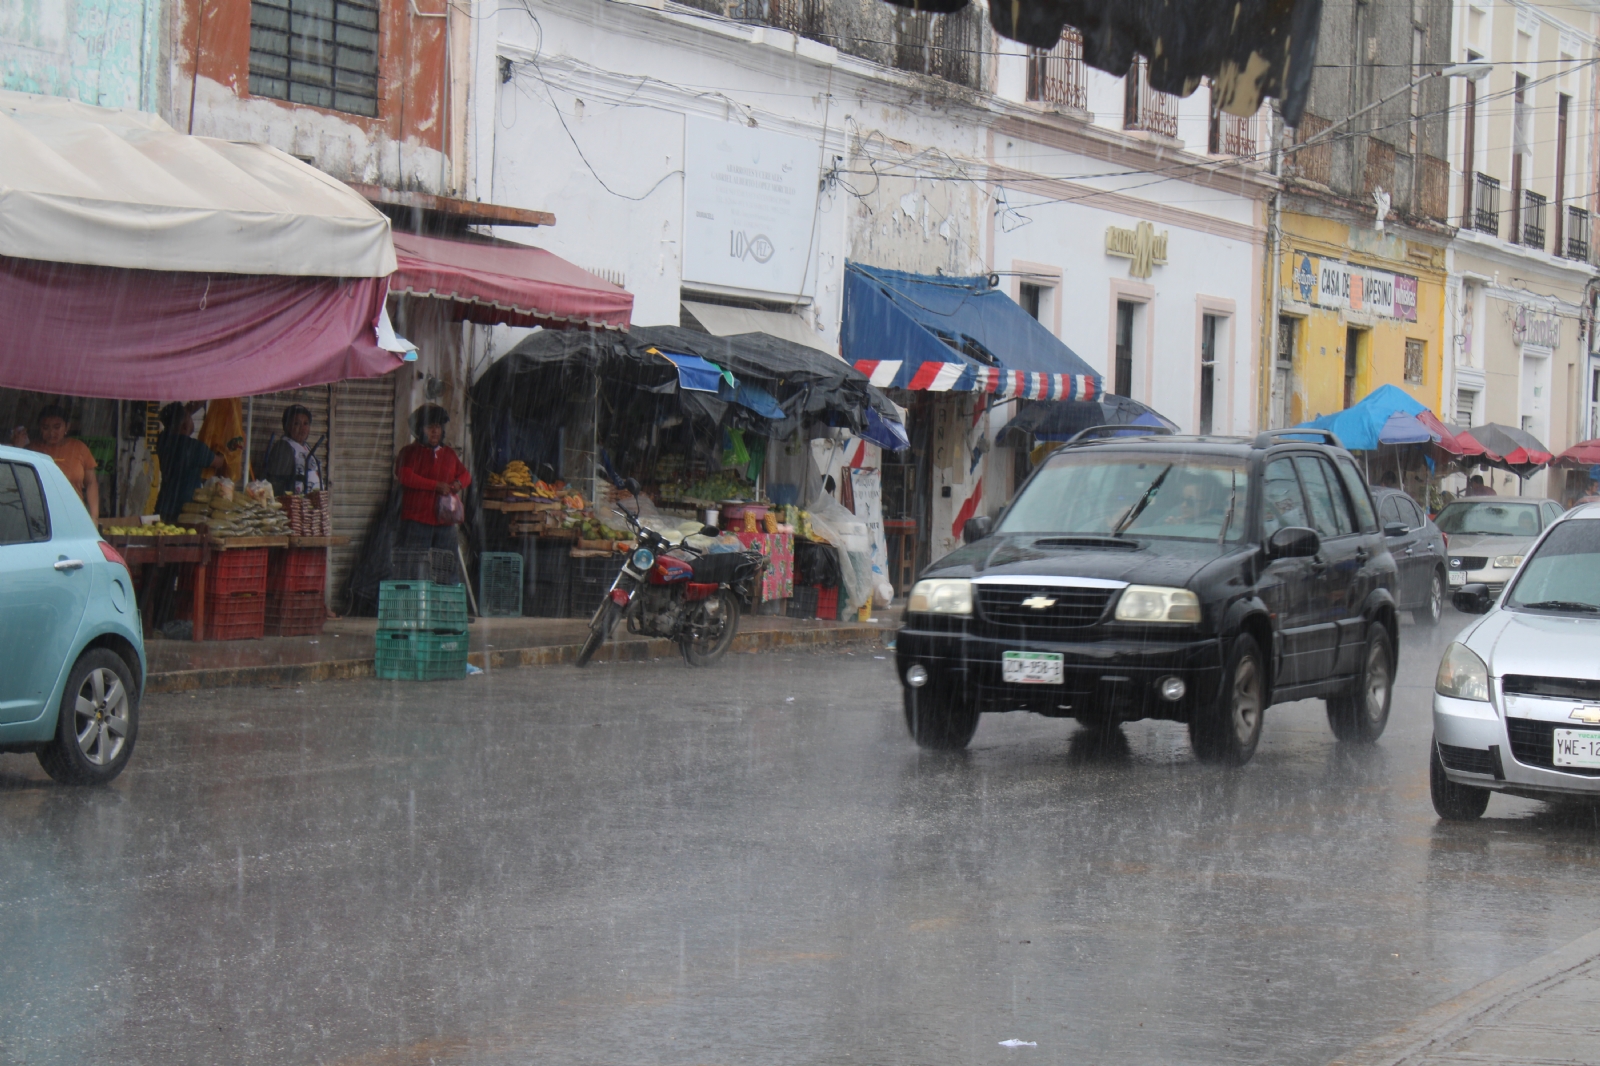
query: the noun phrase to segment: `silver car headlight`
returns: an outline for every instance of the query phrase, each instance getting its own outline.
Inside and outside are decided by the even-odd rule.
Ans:
[[[934,613],[958,615],[970,615],[972,611],[972,582],[967,579],[926,579],[916,583],[909,597],[907,611],[914,613]]]
[[[1493,558],[1492,563],[1493,567],[1503,569],[1514,569],[1521,565],[1524,559],[1523,555],[1502,555]]]
[[[1478,655],[1461,643],[1455,642],[1448,647],[1441,661],[1436,680],[1436,692],[1441,695],[1460,699],[1484,702],[1489,701],[1489,677],[1486,665]]]
[[[1189,590],[1154,586],[1130,585],[1122,592],[1113,617],[1120,622],[1157,623],[1198,623],[1201,618],[1200,606],[1196,595]]]

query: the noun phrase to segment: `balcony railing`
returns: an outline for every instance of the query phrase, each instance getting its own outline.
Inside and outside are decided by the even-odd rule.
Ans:
[[[980,12],[970,7],[947,15],[896,8],[895,41],[893,65],[899,69],[932,76],[973,89],[979,88],[982,82],[982,55],[986,47],[985,34],[987,22]]]
[[[1087,110],[1087,97],[1082,35],[1074,27],[1065,27],[1060,40],[1051,50],[1030,48],[1028,54],[1026,99],[1059,108]]]
[[[824,39],[826,35],[826,6],[824,0],[719,0],[685,0],[692,6],[722,14],[736,21],[754,25],[769,26],[814,39]]]
[[[1325,132],[1331,125],[1331,121],[1306,111],[1302,116],[1300,124],[1295,130],[1295,147],[1286,157],[1286,172],[1289,176],[1325,185],[1331,184],[1332,156],[1332,138],[1325,138],[1307,147],[1301,147]]]
[[[1524,190],[1521,243],[1525,245],[1543,250],[1546,242],[1546,233],[1544,221],[1547,198],[1541,194],[1528,190]]]
[[[1475,173],[1473,202],[1471,206],[1472,229],[1498,236],[1499,230],[1499,203],[1501,186],[1499,180],[1482,173]]]
[[[1417,160],[1417,212],[1428,218],[1443,222],[1449,218],[1449,164],[1443,159],[1428,155],[1418,155]]]
[[[1208,153],[1214,155],[1224,155],[1240,158],[1254,157],[1256,150],[1256,127],[1254,116],[1242,117],[1218,111],[1211,114],[1208,137]]]
[[[1177,98],[1170,94],[1152,89],[1148,84],[1145,60],[1139,56],[1125,77],[1124,129],[1145,131],[1176,138],[1178,130],[1177,115]]]
[[[1369,137],[1367,143],[1367,153],[1366,164],[1363,171],[1363,197],[1370,200],[1376,190],[1382,188],[1392,195],[1395,190],[1395,150],[1393,146],[1375,138]]]
[[[1590,212],[1585,209],[1568,205],[1565,232],[1565,257],[1587,262],[1590,256],[1590,237],[1591,229]]]

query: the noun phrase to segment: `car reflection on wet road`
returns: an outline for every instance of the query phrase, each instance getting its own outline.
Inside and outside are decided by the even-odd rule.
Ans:
[[[66,790],[50,784],[31,757],[0,758],[0,1062],[59,1063],[958,1063],[1004,1061],[1099,1063],[1324,1063],[1456,993],[1592,929],[1600,893],[1595,811],[1496,797],[1482,823],[1439,824],[1428,800],[1429,698],[1440,652],[1467,619],[1450,611],[1437,631],[1403,625],[1400,679],[1388,731],[1373,748],[1336,744],[1318,700],[1272,708],[1255,761],[1238,771],[1197,765],[1181,724],[1140,721],[1097,745],[1070,720],[986,715],[968,752],[929,755],[907,739],[888,651],[737,655],[715,670],[687,671],[679,661],[513,671],[443,685],[357,682],[149,697],[138,761],[107,790]]]

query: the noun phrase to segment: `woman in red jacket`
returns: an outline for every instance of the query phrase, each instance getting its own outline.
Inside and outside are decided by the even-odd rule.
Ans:
[[[418,439],[401,450],[396,462],[396,474],[403,488],[401,526],[396,547],[405,551],[445,550],[453,553],[457,546],[456,525],[438,518],[439,497],[459,496],[471,480],[471,475],[452,448],[443,443],[444,428],[450,417],[442,407],[430,404],[419,409],[412,417],[413,430]]]

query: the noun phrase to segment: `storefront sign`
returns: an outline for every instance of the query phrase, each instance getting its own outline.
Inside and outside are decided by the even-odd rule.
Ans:
[[[814,286],[815,272],[806,270],[817,203],[818,146],[806,140],[733,123],[690,117],[685,122],[683,281],[795,296]]]
[[[1106,231],[1105,249],[1106,254],[1132,260],[1129,271],[1130,277],[1149,278],[1153,272],[1153,265],[1165,265],[1167,261],[1168,231],[1163,231],[1157,236],[1152,224],[1141,220],[1134,228],[1108,227]]]
[[[1524,306],[1518,308],[1513,327],[1513,341],[1519,345],[1534,345],[1554,350],[1560,347],[1560,336],[1561,318],[1558,314],[1531,310]]]
[[[1296,252],[1294,285],[1302,299],[1319,307],[1343,309],[1411,322],[1417,321],[1418,278]]]

